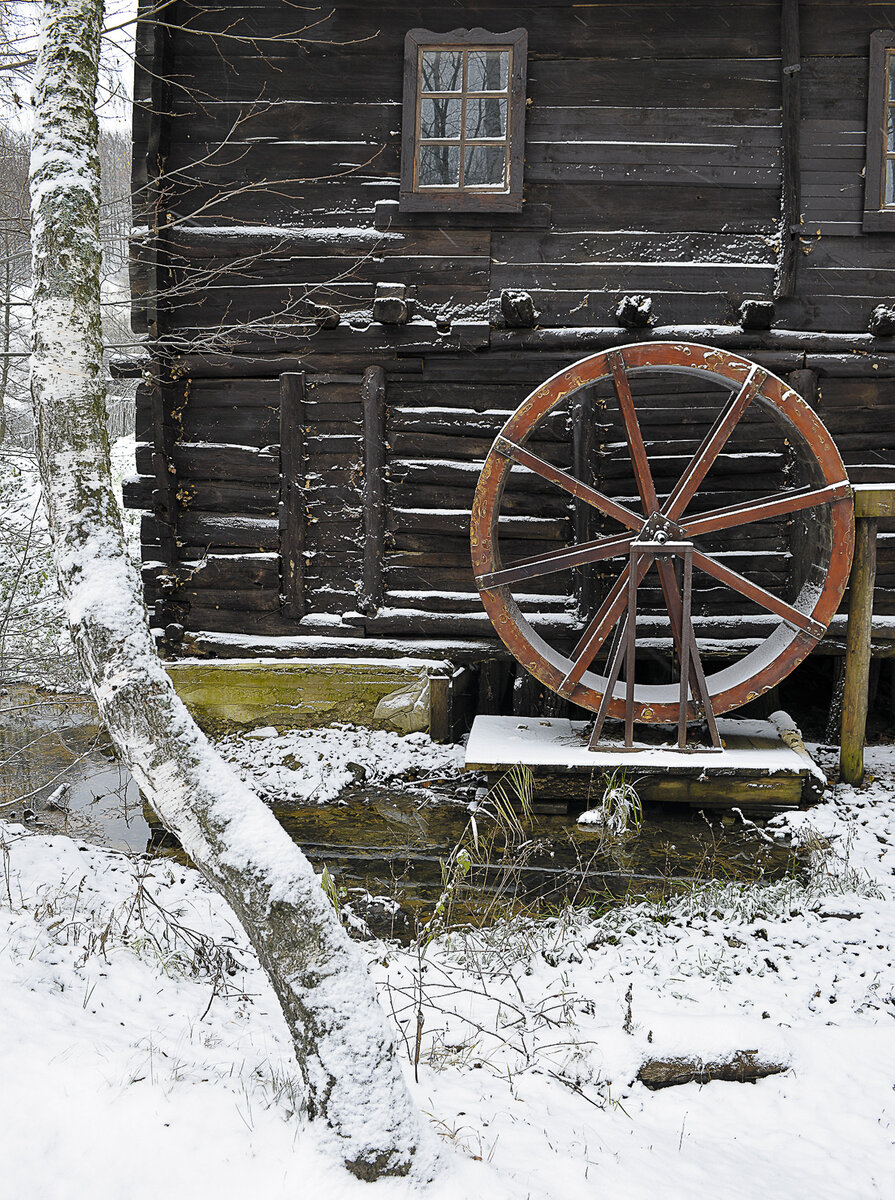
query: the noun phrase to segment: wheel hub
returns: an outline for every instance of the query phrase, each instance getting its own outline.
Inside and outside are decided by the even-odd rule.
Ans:
[[[670,541],[677,542],[682,542],[686,540],[685,531],[682,526],[665,516],[660,511],[654,511],[647,519],[634,542],[662,543]]]

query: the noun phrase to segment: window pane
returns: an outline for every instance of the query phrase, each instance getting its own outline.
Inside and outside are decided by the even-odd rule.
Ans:
[[[884,180],[884,205],[887,206],[895,205],[895,159],[891,158],[885,159]]]
[[[895,68],[895,57],[890,50],[886,55],[886,73],[888,82],[887,95],[890,100],[895,100]]]
[[[468,52],[467,77],[467,90],[472,91],[505,91],[507,87],[509,55],[508,51],[493,51],[477,50]]]
[[[470,186],[497,185],[504,185],[506,153],[503,146],[476,146],[467,148],[465,163],[465,184]]]
[[[459,182],[459,145],[440,146],[436,145],[422,145],[419,154],[419,176],[418,181],[420,187],[441,186],[457,186]]]
[[[432,50],[422,52],[421,75],[421,87],[423,92],[459,92],[462,87],[462,51]]]
[[[895,151],[895,105],[889,105],[886,111],[886,135],[887,149],[891,152]]]
[[[461,100],[423,98],[421,102],[421,118],[420,131],[423,138],[460,138]]]
[[[480,138],[495,139],[505,137],[507,104],[507,100],[469,98],[466,105],[466,137],[471,139]]]

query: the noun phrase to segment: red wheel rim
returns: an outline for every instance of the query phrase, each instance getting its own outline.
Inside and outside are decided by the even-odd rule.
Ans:
[[[809,654],[825,631],[843,596],[851,564],[854,529],[853,506],[845,468],[828,431],[807,404],[783,381],[739,355],[693,343],[655,342],[632,345],[592,355],[555,374],[531,393],[507,421],[485,460],[474,498],[471,527],[472,563],[482,601],[498,635],[517,660],[540,682],[576,704],[597,711],[607,682],[592,663],[624,608],[624,571],[620,577],[621,604],[611,591],[589,626],[592,636],[582,651],[582,638],[570,657],[552,646],[532,628],[510,590],[518,573],[542,574],[618,555],[649,517],[652,481],[626,375],[657,369],[709,379],[728,388],[730,396],[715,422],[715,444],[709,433],[665,503],[657,508],[675,519],[688,538],[810,507],[818,516],[823,557],[813,562],[796,600],[789,604],[737,575],[697,549],[696,566],[719,581],[748,597],[781,619],[774,632],[742,658],[706,677],[715,713],[730,711],[774,687]],[[606,378],[614,381],[644,513],[634,512],[526,450],[526,443],[543,420],[574,393]],[[686,507],[750,401],[774,415],[814,476],[810,487],[688,517]],[[593,542],[503,566],[497,534],[501,497],[513,463],[525,466],[617,521],[625,531]],[[635,685],[634,710],[637,721],[668,723],[678,720],[677,685]],[[615,718],[623,715],[624,697],[617,684],[608,712]]]

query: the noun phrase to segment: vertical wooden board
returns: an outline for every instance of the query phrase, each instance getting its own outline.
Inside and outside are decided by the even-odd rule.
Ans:
[[[800,187],[800,124],[801,118],[799,0],[783,0],[781,28],[782,110],[783,137],[782,142],[782,191],[781,214],[782,231],[779,274],[777,292],[781,296],[793,295],[796,290],[799,244],[797,240],[801,208]]]
[[[363,573],[364,542],[364,473],[362,375],[307,374],[305,378],[305,450],[304,502],[306,515],[305,552],[306,556],[305,587],[306,615],[325,614],[327,620],[355,610]]]
[[[284,617],[300,618],[305,613],[304,579],[305,529],[303,489],[302,485],[304,461],[303,441],[305,377],[303,372],[280,375],[280,498],[279,508],[281,611]]]
[[[384,596],[382,568],[385,549],[385,402],[386,393],[385,372],[381,367],[373,366],[365,370],[361,391],[363,410],[363,462],[364,466],[363,499],[364,537],[361,589],[359,605],[362,612],[374,614],[383,603]]]
[[[151,380],[146,384],[151,415],[151,459],[155,485],[152,495],[152,510],[158,524],[158,536],[162,557],[168,566],[175,567],[179,557],[177,531],[179,506],[178,497],[178,479],[174,472],[173,457],[174,433],[172,427],[171,415],[165,400],[158,366],[154,364],[151,371]]]

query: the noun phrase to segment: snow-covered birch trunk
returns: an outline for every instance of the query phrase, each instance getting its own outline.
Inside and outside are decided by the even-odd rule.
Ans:
[[[38,433],[40,466],[60,581],[79,658],[89,678],[105,725],[146,797],[203,872],[234,908],[275,988],[291,1033],[306,1088],[307,1113],[328,1123],[347,1167],[361,1179],[408,1173],[422,1132],[395,1055],[393,1039],[361,956],[339,924],[311,866],[262,802],[215,753],[176,695],[157,656],[143,606],[138,571],[128,556],[110,478],[99,306],[99,172],[95,102],[102,0],[46,0],[37,76],[31,176],[33,275],[34,280],[32,390]]]

